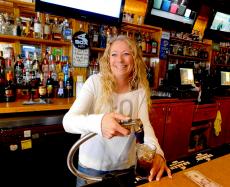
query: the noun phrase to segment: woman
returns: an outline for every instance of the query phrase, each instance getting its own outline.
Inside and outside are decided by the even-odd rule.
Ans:
[[[150,92],[148,82],[146,76],[146,66],[142,59],[141,52],[134,41],[124,35],[119,35],[111,40],[107,46],[103,55],[100,61],[100,73],[92,76],[87,79],[81,91],[79,98],[74,103],[63,119],[63,125],[66,132],[75,133],[79,133],[83,135],[90,132],[93,132],[98,134],[81,145],[79,152],[79,170],[84,172],[93,171],[97,174],[105,173],[117,170],[122,170],[130,168],[136,164],[136,156],[135,152],[136,140],[133,133],[119,125],[119,121],[140,118],[144,126],[144,143],[151,147],[155,145],[157,149],[152,168],[148,177],[149,181],[154,179],[159,180],[165,170],[170,178],[172,174],[166,164],[163,152],[159,144],[149,120],[148,111],[150,104]]]

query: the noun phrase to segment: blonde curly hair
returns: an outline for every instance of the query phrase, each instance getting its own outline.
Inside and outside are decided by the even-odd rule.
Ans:
[[[102,94],[98,100],[96,104],[96,112],[99,112],[101,107],[102,103],[109,105],[112,111],[112,109],[113,101],[111,96],[114,91],[116,87],[115,78],[111,70],[110,65],[109,59],[110,55],[111,46],[114,42],[119,41],[123,41],[127,43],[131,51],[132,56],[134,60],[134,68],[129,82],[130,84],[130,88],[135,89],[136,89],[141,86],[145,90],[147,98],[148,105],[149,107],[151,103],[150,98],[150,92],[149,83],[147,79],[146,70],[147,67],[145,63],[142,58],[142,52],[140,48],[139,48],[134,40],[124,35],[119,35],[117,36],[112,38],[108,43],[103,55],[100,60],[99,62],[100,66],[101,79],[102,85]]]

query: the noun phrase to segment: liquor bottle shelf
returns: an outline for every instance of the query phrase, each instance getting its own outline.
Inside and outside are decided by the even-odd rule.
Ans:
[[[186,56],[178,55],[168,54],[169,59],[170,58],[174,58],[185,59],[199,61],[209,61],[209,59],[200,58],[191,56]]]
[[[70,46],[71,44],[71,42],[67,41],[58,41],[52,40],[38,39],[26,37],[15,36],[5,35],[0,35],[1,42],[12,42],[12,43],[16,41],[29,43],[38,44],[45,44],[59,46]]]
[[[199,41],[195,41],[181,38],[174,37],[170,37],[170,40],[176,41],[180,42],[178,41],[183,42],[188,42],[189,43],[190,42],[194,44],[205,46],[211,46],[211,44],[209,43],[207,43]]]
[[[157,32],[162,31],[162,28],[151,26],[141,24],[143,25],[139,25],[126,22],[123,22],[122,25],[122,29],[126,30],[124,31],[131,30],[139,30],[154,33],[152,32]]]
[[[105,48],[103,48],[91,47],[91,49],[90,47],[91,51],[98,52],[104,52]],[[143,57],[150,57],[148,58],[154,57],[158,57],[158,55],[157,54],[143,53],[143,55],[142,53]]]
[[[219,67],[230,67],[230,64],[213,64],[214,66]]]

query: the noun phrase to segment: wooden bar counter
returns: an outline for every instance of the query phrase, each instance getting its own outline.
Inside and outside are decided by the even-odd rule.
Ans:
[[[226,155],[218,158],[190,168],[179,172],[174,174],[172,179],[168,178],[169,177],[164,177],[159,181],[154,181],[138,186],[139,187],[197,187],[198,185],[184,175],[185,172],[188,171],[192,170],[196,170],[200,172],[207,177],[217,183],[223,187],[227,187],[230,186],[229,173],[230,175],[230,153]]]
[[[75,99],[75,97],[71,98],[52,98],[52,103],[50,104],[37,104],[27,105],[23,105],[23,102],[26,100],[17,100],[14,102],[8,102],[0,103],[0,114],[12,113],[29,112],[33,112],[48,111],[53,110],[51,111],[60,110],[68,110],[71,106],[73,103]]]

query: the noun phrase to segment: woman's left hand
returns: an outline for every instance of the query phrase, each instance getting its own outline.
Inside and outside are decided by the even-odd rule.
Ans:
[[[155,177],[157,181],[159,181],[164,171],[166,171],[169,178],[172,178],[171,171],[168,167],[167,167],[165,159],[159,154],[156,154],[153,161],[153,165],[151,171],[150,169],[150,174],[148,178],[149,181],[152,181],[154,178]]]

